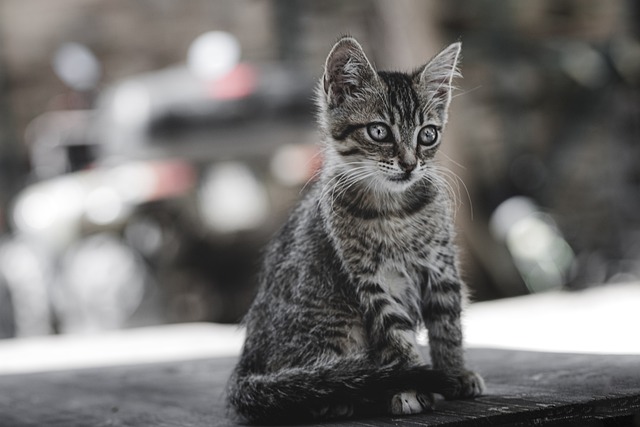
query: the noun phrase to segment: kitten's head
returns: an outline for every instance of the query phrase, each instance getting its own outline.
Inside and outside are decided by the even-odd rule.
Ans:
[[[374,69],[356,40],[350,37],[343,37],[335,44],[326,61],[324,74],[318,89],[318,97],[320,124],[328,144],[327,157],[328,167],[336,167],[380,188],[402,191],[429,174],[429,162],[434,156],[441,141],[451,97],[453,78],[459,75],[457,65],[461,47],[460,42],[450,45],[422,67],[413,73],[379,72]]]

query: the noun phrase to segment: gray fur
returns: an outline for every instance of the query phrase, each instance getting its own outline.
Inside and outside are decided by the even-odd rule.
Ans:
[[[228,404],[244,419],[251,422],[275,422],[292,421],[314,416],[326,418],[379,413],[409,414],[431,409],[433,391],[451,398],[477,396],[485,390],[481,377],[465,369],[460,320],[464,291],[459,272],[449,193],[433,159],[446,124],[453,77],[458,75],[459,42],[448,47],[420,69],[411,74],[376,72],[353,37],[340,38],[327,58],[324,75],[318,87],[319,122],[324,144],[324,167],[266,251],[258,294],[246,317],[247,337],[240,360],[228,385]],[[425,366],[415,343],[415,330],[427,326],[433,368]],[[391,131],[390,142],[376,142],[366,129],[370,123],[382,123]],[[430,147],[418,144],[419,131],[430,124],[438,131],[438,140]]]

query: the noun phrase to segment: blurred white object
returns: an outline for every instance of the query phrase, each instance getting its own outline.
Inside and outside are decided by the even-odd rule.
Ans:
[[[80,91],[90,90],[96,87],[101,77],[102,73],[101,66],[98,60],[88,47],[78,43],[65,43],[57,49],[52,60],[52,65],[56,74],[65,84],[73,89]]]
[[[284,185],[289,186],[297,186],[306,184],[319,169],[321,161],[320,153],[316,145],[306,144],[289,144],[281,147],[277,150],[271,161],[270,166],[271,172],[278,181]]]
[[[465,340],[469,346],[553,352],[617,354],[640,354],[640,341],[637,337],[637,327],[640,323],[640,283],[629,283],[595,287],[579,292],[567,292],[557,291],[539,294],[471,304],[468,309],[464,318]]]
[[[67,242],[75,236],[80,225],[79,221],[83,213],[83,202],[85,190],[82,184],[83,180],[79,179],[74,174],[55,179],[41,182],[28,187],[19,194],[15,202],[12,217],[16,230],[28,236],[47,236],[43,239],[54,246],[59,242]]]
[[[492,233],[497,239],[503,241],[511,254],[515,265],[529,290],[534,293],[554,289],[559,289],[568,281],[575,256],[571,248],[550,216],[540,211],[533,201],[525,197],[519,196],[508,199],[499,205],[491,216],[489,225]]]
[[[0,274],[3,275],[10,292],[15,319],[16,335],[20,337],[43,335],[52,333],[51,322],[51,311],[49,303],[50,298],[47,283],[52,274],[52,269],[46,249],[23,237],[12,239],[7,239],[0,241]]]
[[[86,237],[70,248],[61,261],[61,279],[53,291],[54,301],[60,324],[61,333],[90,332],[122,328],[142,301],[146,280],[146,271],[141,259],[131,248],[123,243],[114,235],[103,233]]]
[[[77,172],[37,183],[24,189],[17,197],[12,214],[12,219],[17,230],[28,236],[36,236],[42,242],[51,247],[62,247],[68,244],[77,236],[84,221],[99,226],[109,225],[123,220],[137,205],[150,201],[182,195],[191,189],[195,184],[195,173],[189,164],[178,160],[163,161],[132,162],[108,168],[101,168]]]
[[[198,324],[168,325],[102,333],[98,335],[68,335],[33,338],[23,338],[0,341],[0,375],[33,372],[39,372],[148,363],[157,363],[201,358],[235,356],[240,352],[244,339],[244,330],[234,325]]]
[[[254,229],[258,227],[266,220],[269,213],[268,197],[264,186],[255,176],[248,166],[240,162],[226,162],[216,164],[209,169],[204,179],[198,200],[199,204],[200,214],[204,222],[215,231],[225,233]]]
[[[234,68],[237,64],[240,58],[241,50],[238,40],[232,35],[226,32],[218,31],[213,31],[202,34],[195,39],[189,48],[187,58],[187,64],[190,70],[199,78],[206,80],[212,80],[223,76]]]
[[[151,93],[148,88],[141,84],[136,82],[126,82],[114,88],[112,108],[112,112],[114,121],[117,126],[122,126],[126,128],[135,128],[148,121],[151,115],[152,105]]]

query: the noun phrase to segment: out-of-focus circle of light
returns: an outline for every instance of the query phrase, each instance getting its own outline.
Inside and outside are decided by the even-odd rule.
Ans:
[[[190,70],[198,77],[205,80],[215,79],[223,76],[235,67],[239,61],[241,52],[240,45],[236,38],[232,35],[226,32],[218,31],[204,33],[194,40],[189,48],[187,58],[187,64]]]
[[[50,197],[43,192],[34,191],[27,193],[21,197],[16,205],[15,216],[15,221],[18,228],[22,230],[34,230],[38,231],[47,228],[53,223],[54,219],[50,207],[56,205],[51,203]]]
[[[88,194],[85,201],[85,212],[87,219],[96,224],[101,225],[105,225],[118,220],[125,210],[123,202],[120,196],[114,188],[106,186],[102,186],[95,189]]]
[[[100,63],[93,53],[84,45],[77,43],[65,43],[56,50],[52,59],[52,66],[57,76],[68,86],[75,90],[82,91],[93,89],[97,85],[102,73]]]
[[[206,225],[221,233],[230,233],[257,228],[266,220],[269,212],[269,202],[265,187],[245,164],[239,162],[231,161],[219,163],[209,168],[204,178],[198,197],[200,213]]]

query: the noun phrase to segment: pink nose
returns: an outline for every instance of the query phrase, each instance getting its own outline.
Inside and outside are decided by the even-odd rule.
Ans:
[[[400,160],[398,164],[405,172],[411,172],[416,168],[417,164],[415,161],[412,161],[408,162]]]

